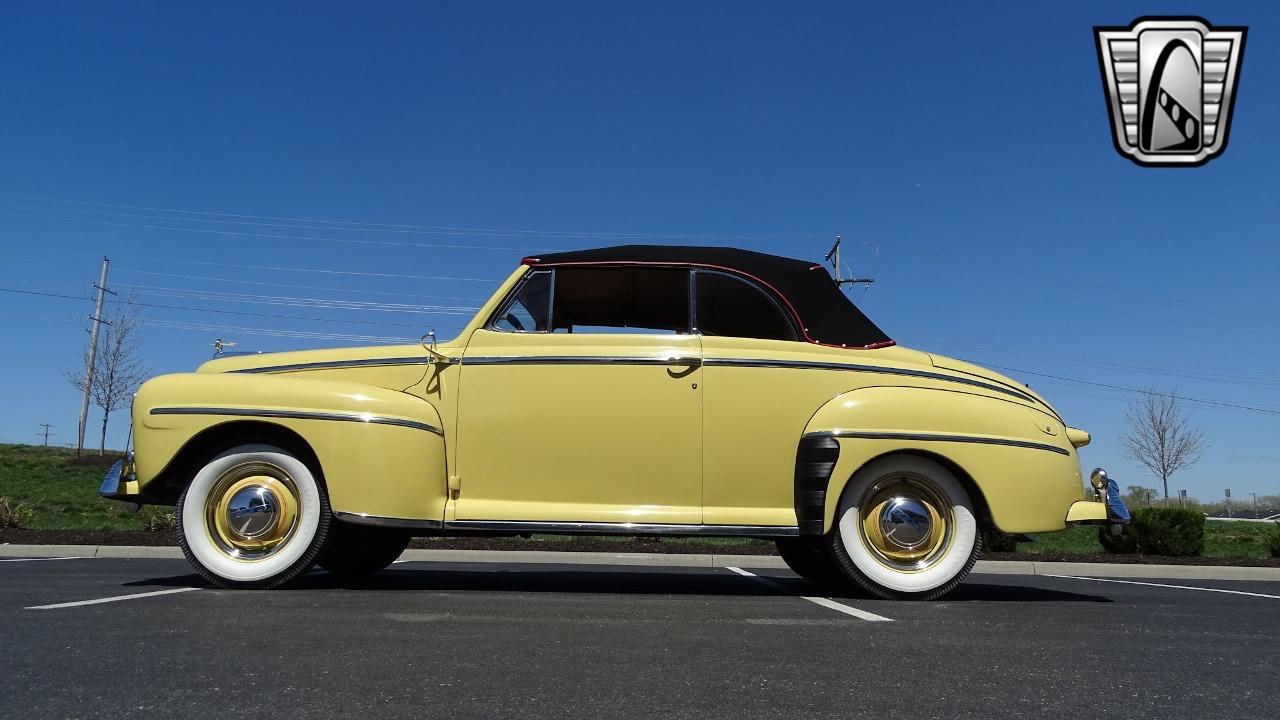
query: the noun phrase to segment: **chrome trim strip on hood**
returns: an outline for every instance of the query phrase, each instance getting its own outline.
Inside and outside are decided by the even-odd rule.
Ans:
[[[342,413],[245,408],[195,407],[157,407],[150,410],[150,415],[218,415],[296,419],[301,419],[371,423],[403,427],[426,431],[443,436],[443,430],[435,426],[423,422],[366,413]]]
[[[232,373],[263,373],[286,372],[302,370],[317,370],[356,367],[367,367],[405,365],[425,365],[431,362],[430,357],[414,357],[410,356],[395,358],[377,358],[311,362],[238,369],[226,371]]]

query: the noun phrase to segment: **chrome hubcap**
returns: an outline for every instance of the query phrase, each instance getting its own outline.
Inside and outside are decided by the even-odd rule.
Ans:
[[[243,561],[261,560],[288,544],[298,525],[300,509],[298,485],[284,469],[266,462],[249,462],[232,467],[215,481],[204,503],[205,527],[210,538],[218,549],[230,558]]]
[[[901,496],[896,496],[882,506],[880,517],[880,528],[885,539],[891,544],[904,550],[914,550],[930,539],[933,524],[928,509],[920,502],[914,499]]]
[[[947,496],[929,478],[912,473],[887,475],[867,489],[859,504],[859,527],[861,541],[878,563],[897,572],[918,572],[929,568],[946,556],[952,544],[954,531],[954,510]]]
[[[277,525],[279,517],[279,505],[274,496],[266,487],[255,485],[239,489],[228,503],[227,514],[228,525],[233,533],[247,540],[256,539],[268,533]]]

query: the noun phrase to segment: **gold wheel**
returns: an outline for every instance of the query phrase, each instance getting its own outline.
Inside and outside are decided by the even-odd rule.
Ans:
[[[281,467],[267,462],[253,461],[235,465],[221,474],[214,482],[204,502],[205,528],[213,544],[221,553],[234,560],[250,562],[266,558],[288,543],[298,525],[299,489],[293,478]]]
[[[919,572],[929,569],[946,556],[953,540],[955,523],[954,508],[944,492],[926,477],[913,473],[896,473],[882,478],[867,489],[858,505],[859,510],[858,527],[861,541],[877,562],[889,569],[898,572]]]

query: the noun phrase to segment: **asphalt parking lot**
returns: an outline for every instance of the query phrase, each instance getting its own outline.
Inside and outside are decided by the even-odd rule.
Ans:
[[[952,597],[937,603],[897,603],[854,597],[820,597],[821,591],[784,570],[400,562],[358,587],[339,587],[326,572],[314,571],[292,589],[266,592],[222,591],[205,586],[184,561],[165,559],[2,559],[0,567],[0,717],[295,717],[350,716],[434,718],[627,717],[695,718],[816,717],[1212,717],[1273,715],[1280,706],[1280,583],[1176,580],[1109,581],[1018,575],[973,575]]]

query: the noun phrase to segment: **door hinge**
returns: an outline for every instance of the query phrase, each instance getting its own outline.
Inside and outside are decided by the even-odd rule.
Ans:
[[[460,478],[456,475],[449,475],[447,483],[449,491],[450,499],[457,499],[460,489]]]

